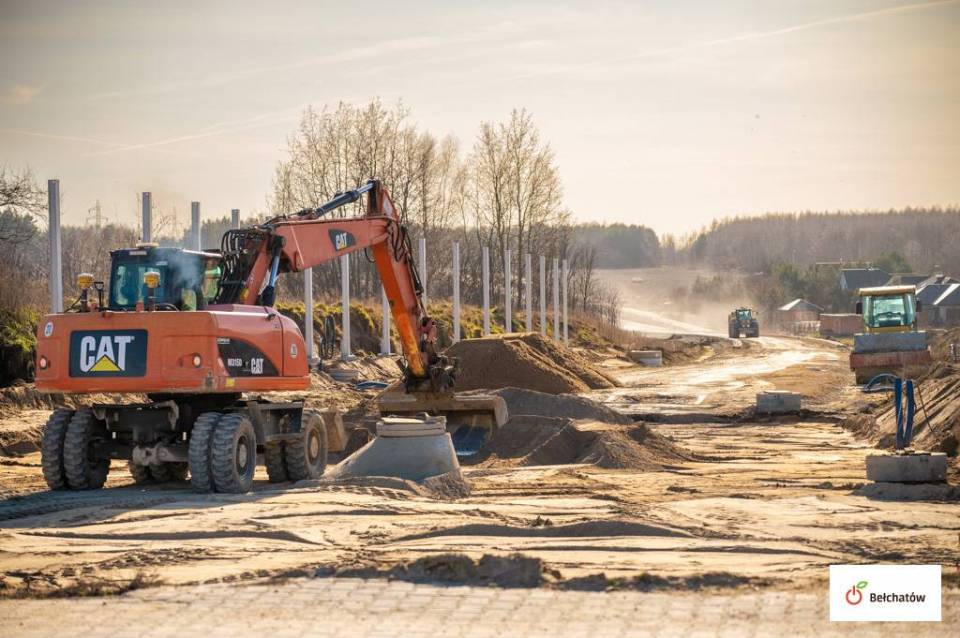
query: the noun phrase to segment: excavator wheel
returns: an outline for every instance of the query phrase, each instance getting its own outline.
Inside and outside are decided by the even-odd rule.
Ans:
[[[212,459],[211,448],[214,429],[223,415],[217,412],[208,412],[200,415],[194,422],[190,437],[188,454],[191,479],[192,486],[199,491],[208,492],[216,491],[212,475]]]
[[[211,450],[211,472],[216,491],[226,493],[247,493],[251,488],[257,459],[256,436],[252,423],[244,414],[232,413],[221,417],[213,431]]]
[[[103,423],[97,420],[90,409],[86,408],[76,411],[67,426],[63,449],[63,465],[67,483],[72,490],[101,489],[106,481],[110,463],[109,458],[98,458],[97,451],[98,443],[106,440],[106,429]]]
[[[277,441],[265,445],[264,450],[264,459],[268,475],[269,481],[273,483],[290,481],[290,479],[285,461],[284,448],[283,442]]]
[[[54,411],[49,418],[44,428],[41,450],[41,462],[44,479],[51,490],[64,490],[68,488],[63,466],[63,453],[64,443],[67,427],[74,414],[73,410],[61,408]]]
[[[131,460],[128,463],[128,470],[135,483],[139,485],[144,484],[153,483],[153,478],[151,475],[149,466],[138,464]]]
[[[284,457],[290,480],[296,481],[319,478],[323,475],[326,467],[328,446],[326,427],[321,415],[313,411],[304,411],[301,418],[301,429],[297,438],[285,442],[284,449]]]

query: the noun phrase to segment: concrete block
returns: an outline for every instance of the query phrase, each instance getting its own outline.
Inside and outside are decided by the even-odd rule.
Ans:
[[[320,412],[327,430],[328,448],[329,452],[342,452],[345,448],[349,437],[344,425],[342,416],[340,412],[333,410]]]
[[[799,393],[784,391],[767,391],[756,394],[756,412],[759,414],[782,414],[799,412],[801,409],[801,396]]]
[[[907,452],[872,455],[866,457],[866,467],[867,479],[877,482],[911,483],[926,482],[942,482],[946,481],[947,463],[946,453]]]
[[[356,383],[359,378],[359,371],[351,368],[330,368],[324,371],[336,381],[344,383]]]
[[[662,350],[630,350],[628,353],[628,357],[633,361],[646,366],[657,367],[662,366]]]

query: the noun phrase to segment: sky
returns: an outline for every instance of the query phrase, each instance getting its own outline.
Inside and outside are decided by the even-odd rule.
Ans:
[[[569,209],[577,220],[645,224],[660,233],[686,234],[719,217],[781,211],[867,209],[960,204],[960,0],[732,0],[564,1],[404,2],[61,2],[0,0],[0,165],[31,168],[39,180],[60,178],[65,222],[83,224],[98,199],[108,220],[134,224],[139,191],[153,191],[155,205],[187,222],[191,200],[201,201],[203,216],[265,210],[274,170],[304,108],[380,98],[390,105],[401,99],[422,129],[455,136],[468,152],[481,121],[504,121],[513,108],[527,108],[555,152]]]

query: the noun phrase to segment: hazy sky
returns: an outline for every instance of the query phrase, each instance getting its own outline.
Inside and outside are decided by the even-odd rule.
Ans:
[[[41,180],[60,178],[67,222],[81,222],[97,198],[110,218],[132,224],[139,190],[152,190],[157,206],[176,209],[186,222],[190,200],[202,201],[204,215],[263,208],[276,164],[304,106],[380,98],[389,103],[402,99],[422,127],[438,134],[453,133],[468,150],[481,120],[503,120],[513,107],[527,107],[556,152],[568,205],[578,219],[643,223],[661,232],[687,232],[719,216],[772,211],[877,208],[960,203],[960,0],[933,2],[846,0],[503,2],[52,2],[0,0],[0,163],[31,166]]]

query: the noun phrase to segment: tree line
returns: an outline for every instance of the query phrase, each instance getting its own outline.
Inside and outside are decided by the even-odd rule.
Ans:
[[[798,213],[734,218],[716,221],[707,228],[681,241],[665,259],[711,267],[720,270],[739,270],[750,273],[772,273],[777,264],[786,263],[802,268],[827,262],[838,264],[877,264],[883,256],[897,254],[918,273],[929,273],[937,269],[960,276],[960,252],[957,248],[957,239],[960,235],[960,207],[910,208],[880,212]]]

